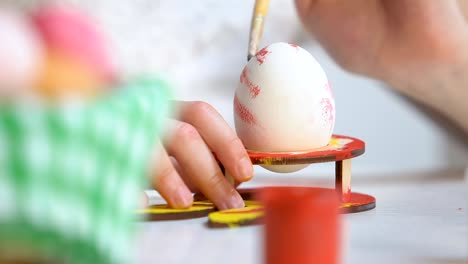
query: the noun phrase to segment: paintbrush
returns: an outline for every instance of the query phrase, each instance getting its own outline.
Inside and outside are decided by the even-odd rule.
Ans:
[[[251,60],[249,59],[255,55],[258,49],[258,45],[261,40],[263,32],[264,25],[264,21],[267,13],[268,7],[270,0],[256,0],[255,3],[254,10],[251,23],[249,39],[247,60]]]

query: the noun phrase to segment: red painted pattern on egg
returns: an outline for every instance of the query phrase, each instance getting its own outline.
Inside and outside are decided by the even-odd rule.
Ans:
[[[322,116],[323,120],[327,123],[333,123],[334,119],[334,115],[333,113],[334,109],[330,99],[328,98],[323,98],[320,103],[322,107]]]
[[[288,43],[290,46],[296,49],[296,52],[300,51],[299,50],[299,46],[296,44],[292,43]]]
[[[260,65],[261,65],[265,62],[266,56],[270,53],[272,53],[266,49],[268,48],[264,48],[257,52],[257,54],[255,56]]]
[[[252,125],[256,125],[257,123],[255,116],[253,115],[247,107],[240,102],[237,96],[238,95],[235,95],[234,102],[234,109],[236,114],[246,123]]]
[[[249,92],[251,96],[251,98],[255,98],[259,95],[260,91],[260,89],[258,85],[256,85],[248,78],[247,73],[247,68],[244,68],[244,69],[241,74],[240,79],[240,83],[245,85],[249,90]]]

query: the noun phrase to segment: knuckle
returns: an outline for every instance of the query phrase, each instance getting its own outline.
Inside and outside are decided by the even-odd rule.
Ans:
[[[155,183],[156,187],[160,188],[166,186],[170,181],[171,175],[173,175],[175,171],[175,169],[171,166],[164,166],[158,170],[155,176]]]
[[[227,141],[229,145],[230,146],[236,147],[240,146],[243,146],[242,141],[237,137],[235,136],[231,138]]]
[[[177,135],[176,140],[196,140],[200,139],[200,136],[196,128],[193,126],[187,123],[179,123],[177,126],[175,134]]]
[[[207,103],[202,101],[196,101],[192,103],[191,110],[192,111],[194,115],[198,115],[207,116],[215,114],[217,112],[214,107]]]
[[[226,146],[224,149],[232,150],[232,155],[235,157],[240,158],[245,155],[246,155],[246,152],[242,142],[238,137],[234,137],[227,141]]]
[[[228,197],[233,197],[237,195],[239,195],[237,190],[233,187],[229,189],[228,192]]]
[[[243,144],[241,140],[237,137],[235,137],[231,138],[231,139],[227,141],[228,146],[234,148],[238,148],[242,147],[243,149]]]
[[[222,185],[224,185],[224,180],[225,182],[224,176],[221,172],[217,171],[208,178],[208,187],[212,189],[222,189]]]

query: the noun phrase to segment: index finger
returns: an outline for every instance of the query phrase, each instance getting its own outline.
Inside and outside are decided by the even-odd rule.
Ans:
[[[177,102],[176,106],[179,108],[179,119],[184,122],[188,123],[195,127],[211,150],[215,153],[218,159],[229,173],[239,182],[244,182],[250,180],[253,176],[253,166],[246,150],[243,144],[234,131],[217,111],[209,104],[202,102]]]

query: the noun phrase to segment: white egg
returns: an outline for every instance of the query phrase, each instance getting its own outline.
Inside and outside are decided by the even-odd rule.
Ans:
[[[324,71],[318,62],[310,53],[294,44],[282,43],[274,43],[259,51],[247,64],[243,70],[240,78],[240,82],[236,90],[234,101],[235,125],[237,133],[247,149],[256,151],[269,152],[279,152],[306,151],[326,146],[331,138],[335,121],[335,103],[330,84]],[[308,165],[282,165],[280,166],[263,166],[270,170],[280,172],[290,172],[300,170]]]
[[[17,95],[24,92],[20,90],[30,89],[38,74],[43,52],[42,45],[40,38],[26,17],[11,10],[0,8],[0,89],[0,96],[6,96]]]

